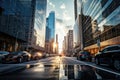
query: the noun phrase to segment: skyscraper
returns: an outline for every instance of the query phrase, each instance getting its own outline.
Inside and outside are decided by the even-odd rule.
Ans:
[[[2,16],[0,16],[0,35],[3,35],[5,39],[1,39],[2,37],[0,39],[0,43],[3,43],[1,47],[0,45],[1,50],[4,46],[6,47],[8,46],[8,50],[13,49],[16,43],[18,44],[18,48],[20,46],[23,51],[23,49],[27,49],[31,50],[37,47],[34,46],[38,46],[39,48],[37,49],[40,49],[40,47],[44,47],[45,39],[45,33],[46,17],[46,10],[47,0],[2,0],[2,2],[0,2],[0,7],[1,7],[5,10],[2,12]],[[8,42],[11,41],[13,42]],[[6,35],[6,39],[5,37]],[[9,44],[9,46],[7,45]],[[7,40],[8,39],[10,40]],[[34,42],[35,41],[37,42]]]
[[[53,11],[52,10],[49,14],[48,18],[46,20],[47,25],[46,26],[46,37],[45,41],[46,41],[45,45],[46,47],[46,51],[49,53],[53,53],[53,45],[55,41],[55,12]],[[49,50],[48,51],[48,49],[49,49]]]
[[[46,30],[45,32],[46,28],[46,10],[47,4],[47,0],[36,0],[35,13],[35,17],[34,28],[36,31],[37,35],[36,36],[37,38],[36,45],[39,49],[44,48],[45,44],[45,38]]]
[[[80,33],[84,36],[81,39],[83,38],[83,42],[84,46],[83,45],[84,50],[87,50],[93,54],[97,53],[99,49],[100,46],[101,50],[103,48],[107,46],[107,45],[120,44],[120,36],[119,38],[120,34],[120,18],[118,17],[120,13],[120,1],[118,0],[89,0],[85,1],[81,0],[76,0],[80,2],[76,4],[78,5],[81,4],[81,7],[77,7],[77,11],[81,11],[80,10],[83,12],[77,12],[82,14],[80,14],[81,18],[80,17],[81,22],[78,24],[81,24],[80,28],[83,32]],[[100,44],[99,46],[96,44]]]
[[[75,21],[77,18],[77,0],[74,0],[74,9],[75,17]]]
[[[2,13],[1,17],[0,15],[0,31],[2,36],[5,36],[0,38],[5,38],[3,39],[2,39],[1,43],[5,43],[1,46],[5,46],[4,48],[6,49],[4,50],[13,51],[14,47],[16,47],[16,42],[18,45],[18,47],[22,45],[24,42],[25,44],[25,46],[23,47],[27,48],[27,45],[30,44],[30,43],[32,36],[33,31],[32,33],[32,31],[34,27],[33,25],[34,23],[34,16],[35,8],[36,0],[24,0],[26,1],[20,0],[2,0],[1,7],[5,10]],[[9,42],[10,41],[12,42]],[[2,47],[1,48],[2,50]]]
[[[50,40],[53,39],[54,41],[55,37],[55,13],[56,12],[52,11],[49,13],[48,20],[48,26],[50,29]]]
[[[46,20],[46,30],[45,41],[48,42],[49,42],[50,36],[50,29],[48,23],[49,25],[48,21],[48,17]]]
[[[56,54],[60,51],[58,51],[59,46],[57,45],[59,45],[58,40],[58,34],[56,34],[56,39],[55,44],[56,42],[56,48],[55,52]]]
[[[67,55],[71,55],[73,50],[73,30],[69,30],[67,34]]]
[[[25,25],[25,34],[24,35],[26,39],[26,41],[22,46],[23,49],[27,49],[27,50],[31,48],[32,44],[32,41],[34,40],[32,40],[34,32],[33,33],[34,29],[34,24],[35,12],[36,0],[24,0],[26,1],[20,0],[20,2],[24,7],[22,11],[21,9],[21,12],[23,16],[22,17],[24,18],[23,21]]]

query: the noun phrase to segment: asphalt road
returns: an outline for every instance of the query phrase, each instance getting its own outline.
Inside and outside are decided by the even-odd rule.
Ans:
[[[110,68],[108,68],[104,66],[100,66],[96,65],[93,63],[89,62],[85,62],[76,60],[76,58],[66,57],[61,57],[55,56],[57,57],[51,57],[39,60],[26,62],[19,64],[0,64],[0,80],[120,80],[120,72],[117,71]]]

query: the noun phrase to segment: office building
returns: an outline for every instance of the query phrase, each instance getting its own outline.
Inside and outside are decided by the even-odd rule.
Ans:
[[[55,52],[57,55],[59,52],[59,47],[58,38],[58,34],[56,34],[56,38],[55,45],[56,43]]]
[[[46,20],[46,29],[45,42],[45,46],[46,46],[45,50],[49,53],[52,53],[50,54],[54,53],[54,51],[53,46],[55,42],[56,44],[55,37],[55,12],[53,11],[52,10],[49,14],[48,18]]]
[[[64,36],[63,45],[62,44],[63,52],[66,56],[67,54],[67,40],[66,36]]]
[[[25,26],[25,35],[24,35],[26,39],[26,42],[22,44],[22,49],[25,50],[23,49],[27,50],[31,50],[33,44],[32,43],[33,40],[32,40],[34,32],[33,33],[34,29],[34,26],[35,12],[36,0],[24,0],[26,1],[20,0],[20,2],[22,5],[23,6],[24,6],[23,10],[21,10],[22,15],[24,24]]]
[[[36,31],[36,35],[37,33],[36,38],[37,38],[36,45],[37,48],[35,49],[42,50],[44,47],[45,49],[45,41],[46,27],[46,12],[47,4],[47,0],[36,0],[35,13],[35,19],[34,24],[34,28]],[[31,47],[32,47],[32,46],[31,45]]]
[[[48,23],[49,25],[48,21],[48,17],[46,20],[46,30],[45,41],[48,42],[49,42],[50,38],[50,29]]]
[[[2,43],[2,45],[0,47],[1,50],[14,51],[14,50],[17,46],[17,50],[31,50],[35,48],[40,49],[42,48],[40,47],[44,47],[45,39],[45,24],[46,18],[45,20],[46,14],[46,7],[47,1],[45,0],[2,0],[2,3],[0,3],[2,8],[4,9],[1,16],[0,17],[0,34],[2,37],[0,39],[0,43]],[[35,41],[37,42],[34,42]],[[35,47],[36,46],[38,47]]]
[[[67,34],[67,55],[70,55],[68,56],[72,55],[73,51],[73,30],[69,30]]]
[[[77,18],[77,0],[74,0],[74,9],[75,17],[75,21]]]
[[[82,11],[80,12],[78,12],[82,17],[79,19],[82,20],[81,25],[82,25],[81,30],[84,31],[80,33],[83,35],[81,39],[80,37],[80,41],[83,37],[83,49],[86,50],[87,50],[93,54],[97,53],[98,51],[99,50],[100,50],[109,45],[120,44],[120,21],[119,23],[120,18],[118,17],[120,13],[120,1],[118,0],[89,0],[85,1],[81,0],[77,0],[81,3],[77,3],[77,5],[81,4],[81,7],[77,7],[77,11]],[[77,15],[79,14],[75,14]]]
[[[19,48],[20,50],[21,45],[26,42],[27,44],[29,31],[30,26],[29,26],[31,22],[31,26],[32,24],[32,23],[31,19],[33,18],[32,13],[33,11],[34,13],[34,6],[30,6],[33,4],[35,5],[34,1],[29,1],[27,0],[23,2],[24,1],[18,0],[2,0],[1,7],[5,10],[2,13],[1,17],[0,15],[0,36],[1,34],[0,42],[1,44],[0,49],[2,50],[13,51]],[[23,4],[24,3],[26,4]]]
[[[73,45],[74,49],[74,53],[78,53],[81,49],[82,51],[82,44],[83,46],[82,37],[82,32],[81,27],[82,29],[81,25],[82,27],[81,20],[81,15],[78,15],[78,16],[74,25],[73,30],[73,42],[74,40]]]
[[[54,41],[55,37],[55,13],[56,12],[52,11],[49,13],[48,20],[48,26],[50,29],[50,40],[53,39]]]

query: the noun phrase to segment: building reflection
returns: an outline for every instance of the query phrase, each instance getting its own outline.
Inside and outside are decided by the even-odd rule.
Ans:
[[[67,78],[67,79],[72,80],[119,80],[120,79],[120,75],[118,75],[111,73],[98,69],[97,69],[93,67],[91,67],[87,65],[64,65],[64,69],[65,75]]]

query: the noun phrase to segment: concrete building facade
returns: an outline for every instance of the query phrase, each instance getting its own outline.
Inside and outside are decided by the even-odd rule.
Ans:
[[[69,30],[67,34],[67,55],[70,55],[68,56],[72,55],[73,51],[73,30]]]

